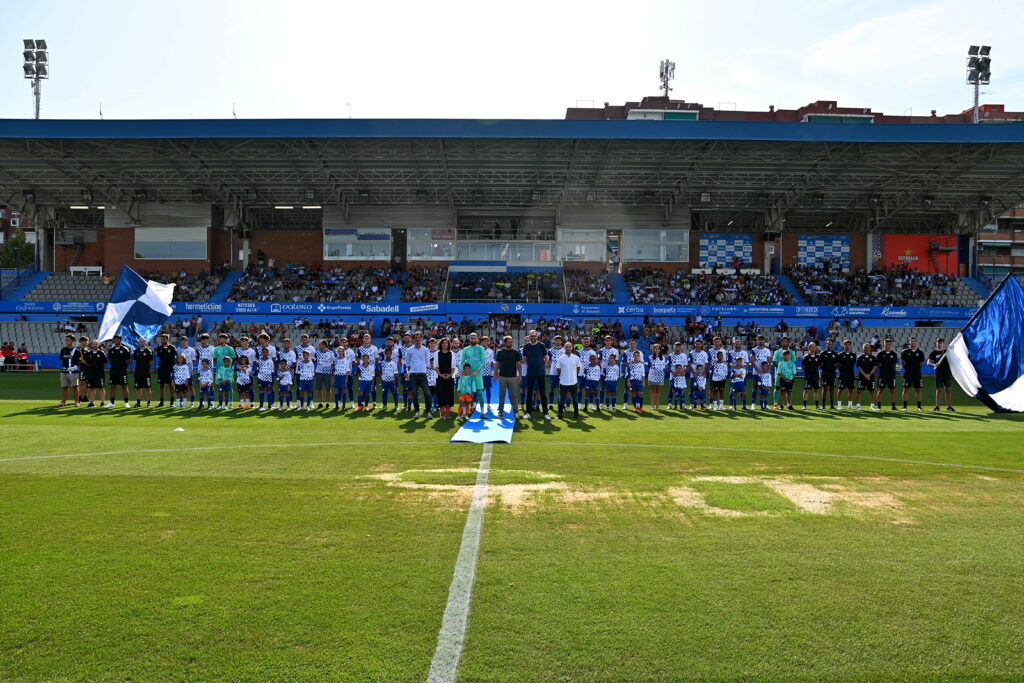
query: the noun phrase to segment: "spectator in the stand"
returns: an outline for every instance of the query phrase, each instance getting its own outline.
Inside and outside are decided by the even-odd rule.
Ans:
[[[696,275],[679,271],[671,275],[658,268],[631,268],[625,275],[631,294],[631,302],[637,304],[708,305],[742,305],[746,304],[769,305],[782,305],[792,303],[792,299],[775,277],[768,275],[724,274]]]
[[[916,304],[941,306],[949,304],[949,300],[959,293],[959,282],[955,276],[938,273],[924,273],[908,267],[895,267],[885,271],[877,270],[870,272],[863,268],[850,272],[847,264],[827,262],[817,267],[795,265],[786,267],[785,272],[802,291],[808,302],[817,305],[846,306],[904,306]]]

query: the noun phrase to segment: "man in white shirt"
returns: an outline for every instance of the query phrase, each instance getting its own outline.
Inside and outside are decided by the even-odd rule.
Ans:
[[[579,356],[573,353],[573,346],[571,342],[566,342],[563,348],[563,352],[557,359],[555,366],[559,381],[559,387],[560,391],[558,407],[558,418],[563,420],[563,411],[567,397],[571,395],[574,412],[574,419],[579,419],[578,402],[578,378],[582,368]]]

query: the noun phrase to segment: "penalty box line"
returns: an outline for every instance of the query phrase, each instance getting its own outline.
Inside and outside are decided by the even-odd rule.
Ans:
[[[487,499],[489,475],[493,450],[492,443],[484,444],[471,504],[469,509],[439,634],[436,648],[428,676],[429,683],[453,683],[456,679],[462,652],[468,620],[484,514]]]

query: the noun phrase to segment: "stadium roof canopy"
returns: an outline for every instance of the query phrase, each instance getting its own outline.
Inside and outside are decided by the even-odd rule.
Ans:
[[[765,122],[562,120],[225,120],[0,120],[0,200],[31,213],[38,207],[59,208],[82,203],[86,192],[91,204],[129,206],[134,202],[207,202],[233,209],[255,223],[276,205],[430,205],[448,207],[453,225],[460,216],[521,211],[558,217],[581,207],[642,207],[663,212],[665,225],[694,225],[705,229],[747,231],[785,229],[941,232],[973,232],[1004,210],[1024,202],[1024,125],[779,123]]]

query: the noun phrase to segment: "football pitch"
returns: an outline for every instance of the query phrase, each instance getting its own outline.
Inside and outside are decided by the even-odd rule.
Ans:
[[[958,396],[958,413],[931,413],[932,391],[924,390],[926,413],[826,411],[585,415],[578,421],[519,420],[511,445],[451,444],[454,423],[400,412],[279,412],[56,408],[57,376],[0,376],[0,565],[4,577],[0,616],[0,679],[137,680],[425,680],[430,672],[451,592],[466,583],[467,516],[475,499],[484,505],[465,633],[443,633],[442,645],[458,654],[458,680],[659,680],[693,678],[1003,678],[1024,676],[1024,415],[994,415],[974,401]]]

